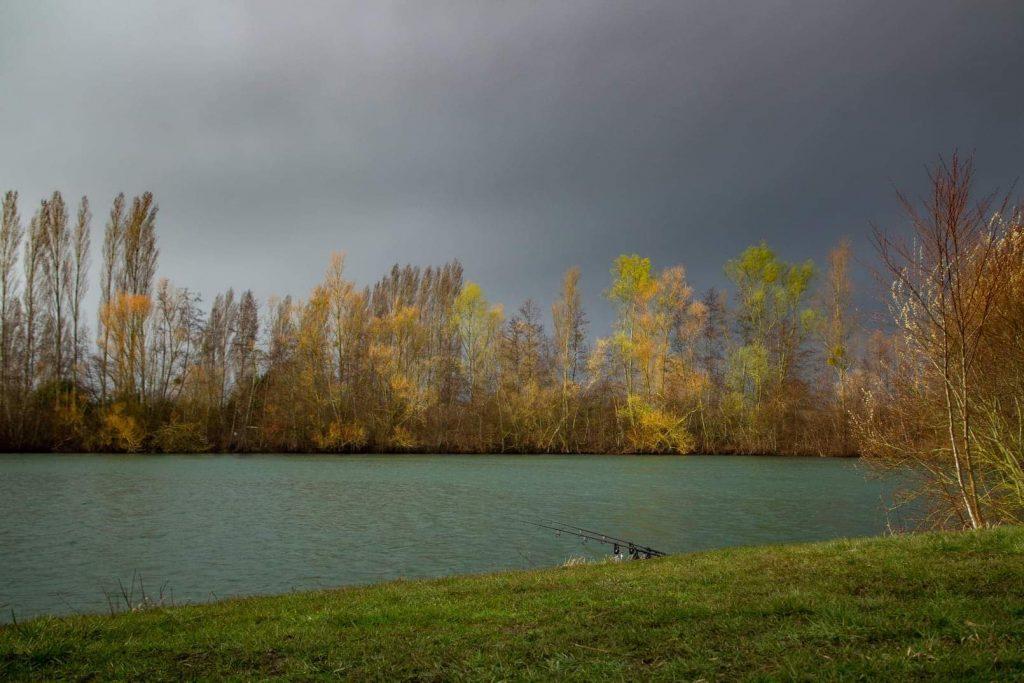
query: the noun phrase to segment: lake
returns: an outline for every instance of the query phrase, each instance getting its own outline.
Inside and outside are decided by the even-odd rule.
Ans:
[[[673,553],[727,546],[805,541],[878,534],[885,531],[892,483],[870,477],[856,460],[725,456],[649,457],[597,456],[228,456],[27,455],[0,455],[0,620],[44,614],[108,610],[107,595],[139,576],[149,594],[163,586],[175,602],[198,602],[237,595],[264,594],[408,578],[557,565],[572,557],[605,557],[610,549],[523,524],[520,519],[548,518],[597,530]]]

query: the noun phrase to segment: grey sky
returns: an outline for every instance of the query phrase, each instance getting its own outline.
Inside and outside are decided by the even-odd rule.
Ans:
[[[1024,148],[1024,2],[579,2],[239,3],[47,2],[0,0],[0,189],[20,189],[24,215],[51,189],[92,198],[97,239],[112,195],[153,190],[160,205],[160,273],[209,297],[226,287],[304,296],[326,267],[330,250],[347,250],[350,277],[370,283],[394,262],[439,263],[457,256],[490,297],[512,309],[529,296],[548,307],[565,267],[581,265],[595,334],[603,334],[611,313],[599,300],[612,258],[623,251],[650,255],[659,267],[682,262],[697,288],[722,284],[721,265],[748,244],[766,239],[789,259],[820,258],[843,233],[866,255],[868,221],[889,221],[895,213],[891,185],[919,188],[923,164],[954,148],[976,152],[982,184],[1005,184],[1021,173]]]

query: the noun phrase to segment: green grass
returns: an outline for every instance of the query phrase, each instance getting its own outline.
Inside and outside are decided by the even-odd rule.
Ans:
[[[344,676],[361,679],[619,679],[843,678],[1024,680],[1024,528],[1003,528],[974,533],[931,534],[802,545],[722,550],[647,561],[408,582],[150,610],[123,615],[46,618],[0,628],[0,679],[46,678],[159,679],[292,677],[301,679]]]

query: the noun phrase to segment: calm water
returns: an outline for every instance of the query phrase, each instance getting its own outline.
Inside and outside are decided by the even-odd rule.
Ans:
[[[165,583],[177,602],[196,602],[227,596],[376,582],[399,577],[420,577],[559,564],[571,556],[604,556],[608,549],[523,525],[516,518],[545,517],[585,526],[673,552],[737,545],[814,540],[877,534],[885,529],[889,484],[868,477],[853,460],[742,457],[466,456],[212,456],[2,455],[0,463],[0,619],[76,611],[106,611],[106,594],[138,573],[151,593]]]

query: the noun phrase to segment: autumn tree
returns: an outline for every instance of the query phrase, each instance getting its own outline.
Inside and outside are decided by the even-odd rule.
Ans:
[[[540,319],[540,308],[531,300],[526,300],[505,323],[499,339],[500,378],[496,390],[496,401],[499,449],[503,451],[532,451],[542,449],[551,442],[553,432],[560,427],[552,419],[553,400],[550,343]]]
[[[142,403],[144,391],[142,372],[146,348],[140,343],[145,337],[144,329],[152,310],[152,302],[148,296],[120,292],[102,310],[100,321],[106,331],[106,345],[104,350],[113,361],[112,371],[113,385],[118,399]]]
[[[979,391],[977,428],[978,454],[984,482],[984,495],[982,499],[986,520],[990,523],[1024,524],[1024,395],[1024,213],[1018,208],[994,217],[999,223],[995,255],[988,267],[978,271],[986,287],[992,285],[990,278],[1001,283],[992,306],[993,310],[982,331],[983,342],[979,345],[974,374]]]
[[[350,314],[350,309],[353,304],[354,285],[344,277],[344,265],[345,255],[341,252],[336,252],[331,255],[331,261],[324,279],[323,286],[327,297],[330,332],[331,357],[332,357],[330,400],[334,422],[341,422],[345,401],[348,358],[351,352],[349,330],[346,324]]]
[[[373,317],[368,330],[370,336],[369,381],[376,404],[376,411],[372,413],[374,437],[392,443],[395,449],[408,450],[419,445],[416,430],[424,424],[427,411],[436,399],[428,380],[432,369],[429,357],[430,335],[428,311],[431,305],[426,273],[419,268],[409,265],[402,267],[395,264],[387,275],[375,283],[369,296],[369,310]]]
[[[744,434],[740,437],[746,450],[777,452],[798,389],[796,371],[806,341],[817,326],[817,312],[807,304],[811,282],[815,272],[813,262],[790,264],[781,259],[763,242],[748,248],[737,258],[728,262],[725,269],[735,288],[735,320],[739,344],[729,358],[729,382],[732,393],[732,409],[740,411]]]
[[[456,418],[451,415],[458,399],[461,378],[460,373],[461,341],[457,326],[451,323],[456,315],[456,302],[463,288],[463,267],[456,259],[438,268],[429,269],[424,278],[427,304],[423,310],[429,335],[428,353],[431,360],[429,380],[435,395],[434,400],[439,409],[431,420],[433,442],[443,445],[450,434],[450,426]]]
[[[121,279],[119,291],[137,301],[130,307],[140,318],[131,325],[129,364],[140,380],[139,399],[144,402],[147,394],[146,317],[152,309],[150,295],[155,274],[158,252],[156,245],[155,220],[158,209],[150,192],[134,198],[128,212],[122,239],[122,254],[123,262],[120,272]]]
[[[504,317],[501,306],[492,306],[486,299],[480,286],[468,281],[455,299],[452,322],[461,344],[461,361],[468,403],[475,415],[475,444],[477,448],[484,448],[486,444],[485,427],[485,399],[492,389],[497,374],[496,349],[499,332]]]
[[[295,396],[297,436],[300,443],[321,445],[324,431],[330,386],[329,341],[328,313],[329,299],[326,289],[320,285],[315,287],[309,298],[298,311],[298,323],[295,353],[297,375],[296,392]]]
[[[612,339],[597,346],[609,351],[624,391],[624,400],[616,409],[617,418],[623,423],[627,450],[643,452],[687,452],[693,445],[687,424],[690,415],[679,410],[692,391],[692,340],[698,328],[692,317],[699,312],[691,307],[692,290],[687,283],[682,267],[668,268],[656,276],[652,275],[650,260],[636,255],[624,255],[617,258],[612,267],[612,284],[605,295],[616,305],[617,314]]]
[[[152,194],[148,192],[134,198],[126,210],[123,194],[115,198],[106,232],[103,253],[104,258],[100,326],[102,339],[100,353],[102,393],[106,392],[104,376],[112,375],[115,394],[121,399],[144,404],[148,395],[149,370],[147,352],[148,318],[153,309],[151,295],[158,254],[156,243],[155,222],[157,210]]]
[[[838,440],[838,450],[848,453],[851,447],[849,429],[849,374],[853,365],[853,356],[851,347],[854,322],[852,308],[852,285],[849,272],[851,249],[851,242],[845,238],[829,253],[824,302],[825,313],[822,328],[825,363],[832,373],[833,396],[836,403],[835,420],[838,424],[834,427]]]
[[[580,269],[574,266],[566,271],[563,277],[560,296],[552,306],[552,317],[554,328],[554,362],[558,375],[560,417],[549,444],[557,439],[563,451],[567,451],[576,440],[575,436],[579,405],[577,400],[588,350],[586,344],[588,321],[583,308],[580,290]]]
[[[489,375],[493,368],[495,341],[503,316],[501,306],[492,306],[486,299],[480,286],[472,282],[466,282],[455,301],[453,323],[457,329],[462,349],[462,361],[469,401],[472,403],[486,387]]]
[[[638,358],[645,353],[644,348],[646,341],[642,335],[642,318],[655,291],[656,283],[652,277],[650,259],[634,255],[620,255],[614,263],[612,270],[612,284],[606,293],[607,298],[615,305],[617,313],[611,342],[620,370],[627,398],[636,394],[636,378]]]
[[[295,379],[298,373],[296,353],[298,345],[297,312],[298,307],[290,296],[277,300],[271,300],[268,327],[267,354],[267,367],[264,379],[263,410],[260,421],[261,440],[278,449],[293,450],[298,447],[300,437],[296,417],[297,385]]]

